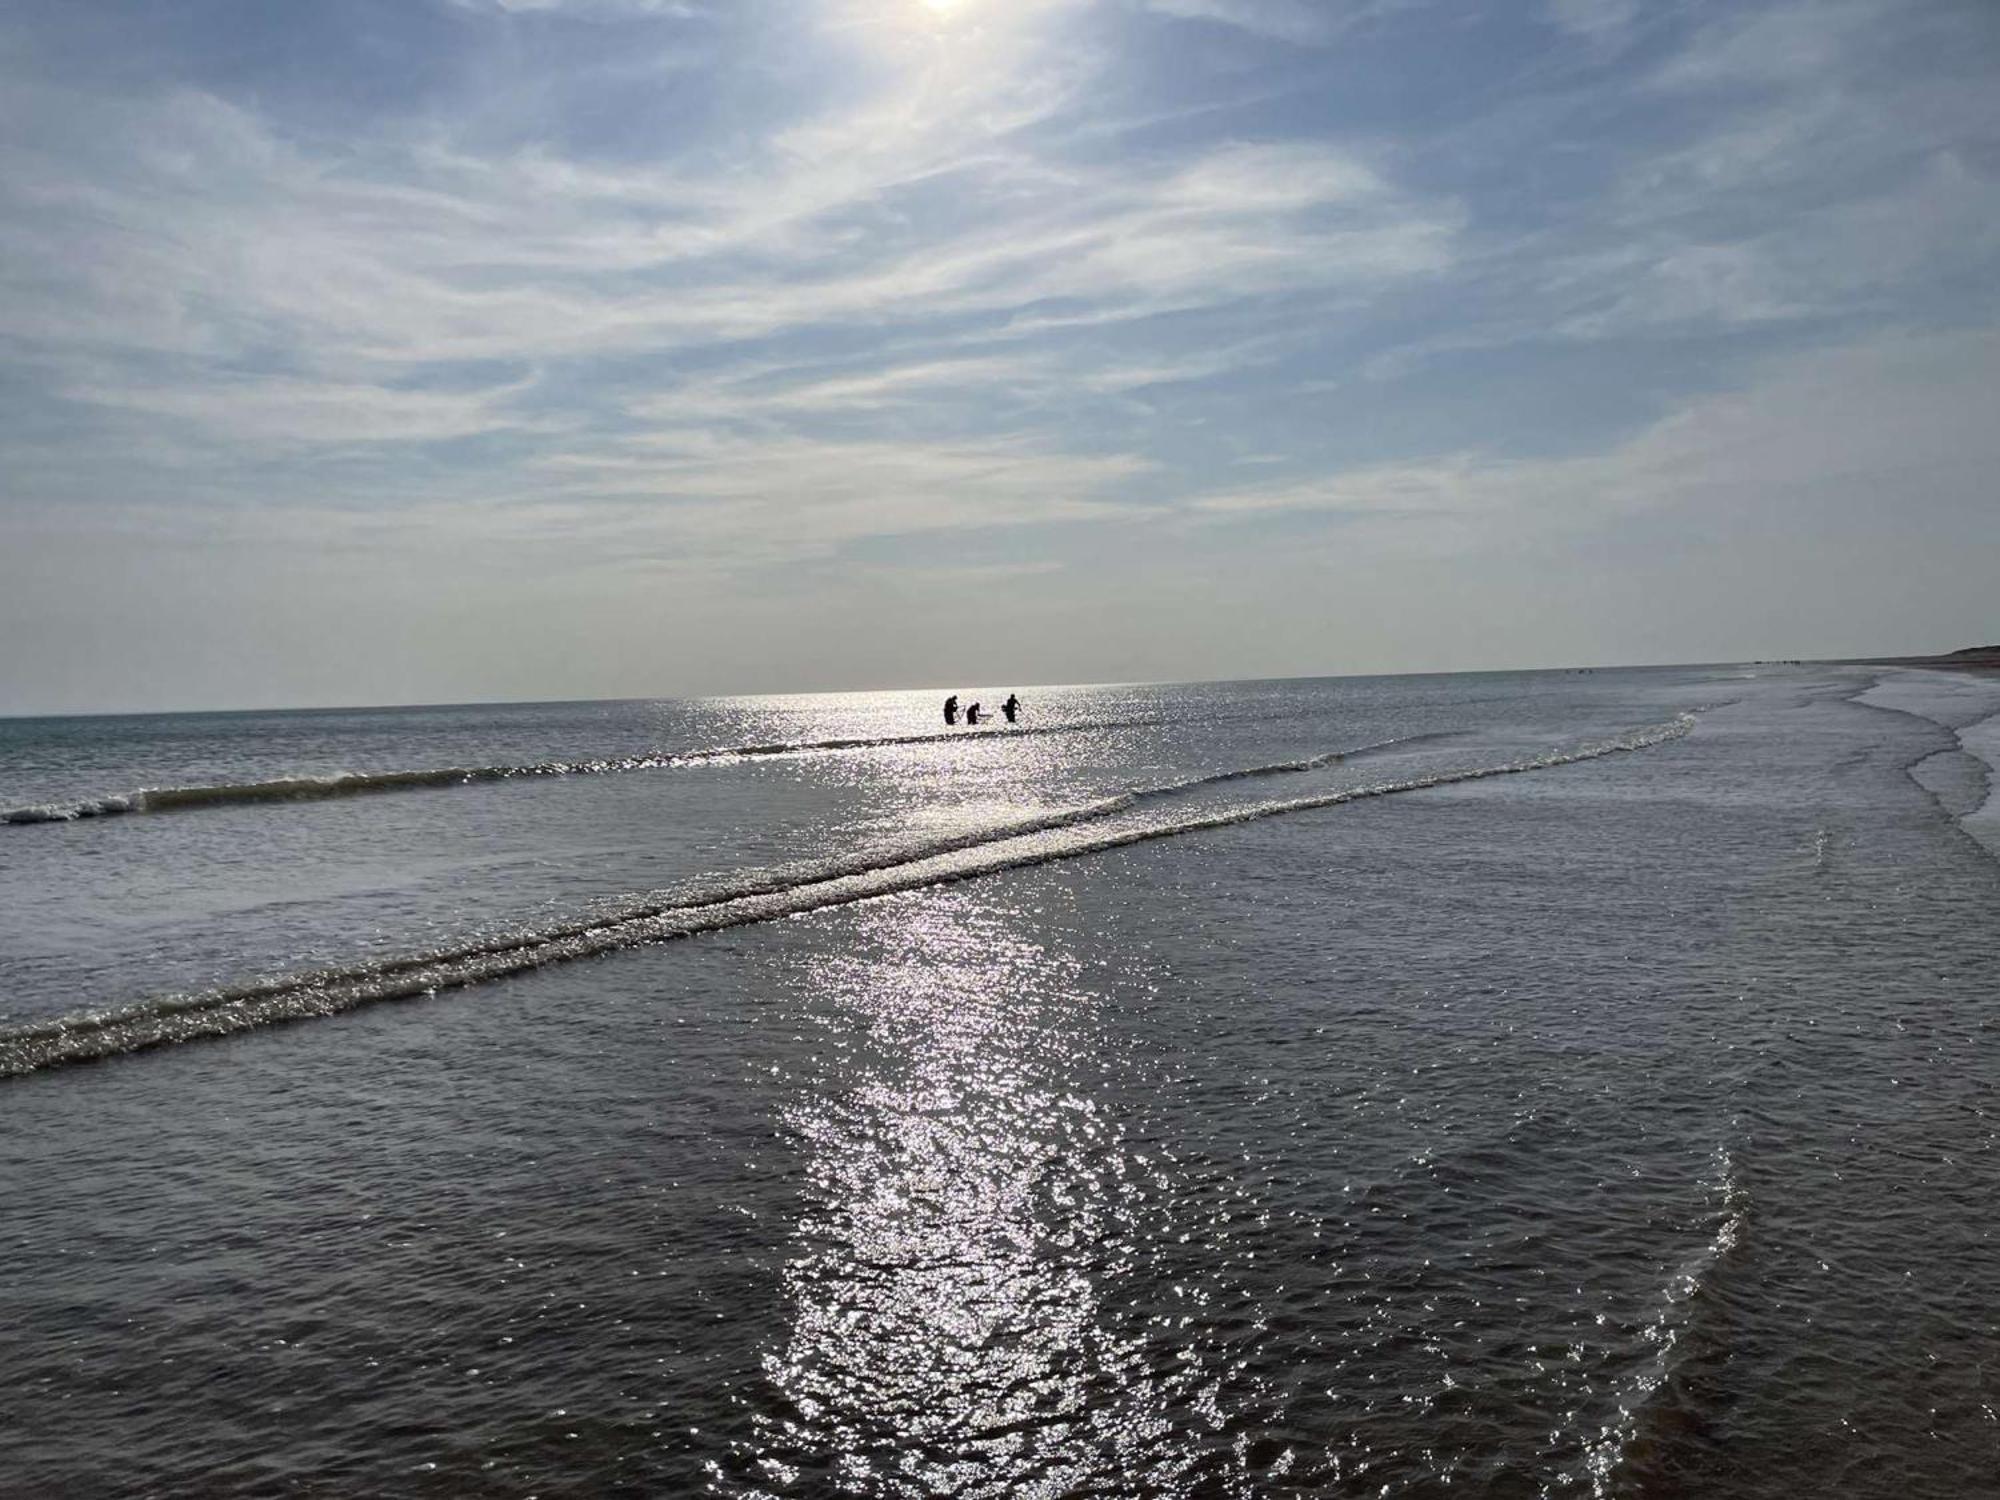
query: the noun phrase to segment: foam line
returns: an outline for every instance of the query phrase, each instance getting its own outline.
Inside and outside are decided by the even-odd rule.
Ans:
[[[1750,1225],[1752,1205],[1727,1149],[1718,1145],[1714,1154],[1716,1180],[1708,1185],[1714,1199],[1709,1236],[1666,1285],[1653,1318],[1642,1337],[1653,1352],[1626,1389],[1619,1394],[1615,1414],[1590,1444],[1587,1462],[1593,1500],[1605,1500],[1628,1491],[1621,1472],[1643,1440],[1649,1420],[1656,1416],[1660,1391],[1675,1378],[1686,1356],[1684,1348],[1704,1296],[1712,1292],[1713,1282],[1728,1257],[1738,1248]]]
[[[1555,767],[1656,746],[1688,733],[1695,716],[1685,715],[1621,737],[1499,765],[1427,775],[1187,817],[1100,826],[1122,816],[1139,814],[1145,799],[1240,775],[1289,770],[1297,762],[1136,792],[960,838],[748,881],[703,896],[642,902],[592,920],[512,935],[493,942],[354,967],[291,976],[240,988],[164,998],[104,1012],[80,1014],[0,1032],[0,1077],[352,1009],[362,1005],[466,987],[564,962],[1119,848],[1367,799]]]
[[[323,800],[362,795],[552,777],[574,777],[719,764],[765,758],[824,754],[944,742],[1054,735],[1158,725],[1164,720],[1145,719],[1098,723],[964,730],[901,736],[861,737],[720,747],[646,755],[512,765],[427,768],[144,789],[67,802],[26,805],[0,811],[0,824],[31,825],[144,813],[196,810],[237,805]]]

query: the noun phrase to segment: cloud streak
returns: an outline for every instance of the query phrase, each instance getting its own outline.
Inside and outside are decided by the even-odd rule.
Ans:
[[[373,52],[330,6],[314,80],[286,70],[297,34],[208,31],[204,12],[156,19],[145,54],[91,51],[103,34],[56,12],[0,20],[0,341],[11,376],[0,418],[0,586],[52,567],[80,577],[133,536],[184,539],[232,589],[304,533],[359,567],[464,548],[490,572],[465,607],[497,613],[533,565],[572,581],[670,571],[714,606],[791,568],[821,580],[991,574],[1081,609],[1062,589],[1095,569],[1170,642],[1191,630],[1163,600],[1219,545],[1246,568],[1290,568],[1302,539],[1339,530],[1346,548],[1483,567],[1522,535],[1616,559],[1669,516],[1746,536],[1789,505],[1855,522],[1839,467],[1813,466],[1815,420],[1885,436],[1849,467],[1884,476],[1898,441],[1911,453],[1908,502],[1948,534],[1979,441],[1897,404],[1899,389],[1959,410],[1934,370],[1943,329],[1972,341],[2000,321],[2000,129],[1986,100],[2000,29],[1976,4],[1781,0],[1712,13],[1571,0],[1441,28],[1422,6],[1257,0],[970,0],[946,13],[906,0],[790,0],[748,9],[669,0],[439,0],[407,9]],[[1737,474],[1736,509],[1690,507]],[[38,702],[50,675],[0,694]],[[1812,388],[1815,360],[1845,383]]]

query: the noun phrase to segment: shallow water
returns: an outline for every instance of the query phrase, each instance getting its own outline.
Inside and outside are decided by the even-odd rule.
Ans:
[[[1036,734],[934,740],[930,695],[0,724],[0,799],[8,808],[361,771],[664,759],[691,751],[871,739],[871,745],[0,827],[0,1000],[19,1076],[2,1081],[0,1492],[115,1494],[1976,1494],[2000,1471],[1995,1020],[2000,868],[1979,841],[1992,684],[1858,671],[1722,668],[1025,692]],[[86,1035],[147,1050],[64,1067],[49,1038]],[[395,967],[446,950],[508,977]]]

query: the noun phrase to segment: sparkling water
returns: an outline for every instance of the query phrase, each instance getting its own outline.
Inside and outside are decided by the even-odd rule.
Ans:
[[[947,730],[936,693],[0,722],[0,1288],[0,1492],[29,1494],[1736,1495],[1980,1493],[2000,1470],[1995,1017],[2000,1014],[2000,845],[1987,796],[2000,682],[1972,676],[1783,666],[1022,690],[1021,724]]]

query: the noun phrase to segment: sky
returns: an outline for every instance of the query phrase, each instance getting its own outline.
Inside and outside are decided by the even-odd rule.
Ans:
[[[131,0],[29,0],[0,10],[0,713],[644,696],[902,686],[1193,679],[1908,653],[2000,640],[2000,7],[1987,0],[1460,0]]]

